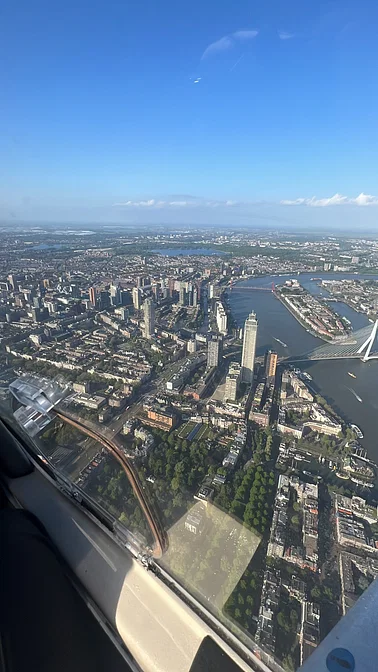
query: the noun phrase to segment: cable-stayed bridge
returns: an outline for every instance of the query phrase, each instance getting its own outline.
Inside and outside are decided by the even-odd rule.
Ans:
[[[374,359],[378,359],[378,346],[377,339],[378,319],[376,322],[352,333],[344,339],[325,344],[300,355],[294,355],[286,359],[287,362],[314,361],[341,359],[360,359],[365,362]]]

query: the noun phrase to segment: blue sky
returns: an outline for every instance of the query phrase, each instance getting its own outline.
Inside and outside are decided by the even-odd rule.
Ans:
[[[0,39],[2,53],[0,122],[0,216],[2,220],[105,222],[149,222],[272,225],[375,227],[378,220],[378,42],[378,5],[372,0],[303,3],[299,0],[215,1],[139,0],[133,3],[122,0],[69,0],[59,3],[48,0],[6,0],[2,7]]]

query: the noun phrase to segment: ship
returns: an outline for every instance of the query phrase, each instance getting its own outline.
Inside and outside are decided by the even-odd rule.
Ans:
[[[354,373],[347,371],[349,372],[347,372],[349,376],[355,379],[356,379],[356,375]]]
[[[362,431],[358,426],[354,424],[350,424],[350,428],[354,431],[358,439],[363,439],[364,436]]]
[[[308,373],[297,368],[293,368],[293,371],[295,375],[299,378],[303,380],[311,381],[313,380],[312,376]]]
[[[286,348],[288,347],[286,343],[285,343],[279,339],[275,337],[273,337],[282,347]]]
[[[351,477],[350,480],[355,483],[363,487],[373,488],[374,486],[374,484],[373,483],[364,481],[355,477]]]
[[[358,402],[363,403],[363,401],[361,397],[357,394],[353,388],[346,388],[353,394],[357,401],[360,401]]]

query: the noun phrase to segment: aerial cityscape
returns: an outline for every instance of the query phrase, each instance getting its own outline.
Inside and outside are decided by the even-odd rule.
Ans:
[[[378,455],[374,439],[378,301],[378,241],[373,238],[236,230],[173,228],[152,230],[43,226],[3,228],[0,260],[0,404],[34,441],[41,464],[48,463],[105,513],[127,547],[149,570],[166,573],[190,592],[251,647],[257,656],[273,669],[296,670],[378,575]]]
[[[110,650],[130,669],[145,672],[190,672],[233,669],[285,671],[376,672],[374,634],[378,579],[378,91],[374,85],[378,66],[377,1],[319,0],[305,4],[299,0],[155,2],[18,0],[2,3],[1,13],[0,290],[0,433],[8,438],[0,445],[0,539],[9,532],[9,571],[5,619],[12,615],[14,652],[34,658],[19,633],[26,632],[46,668],[52,653],[62,668],[61,648],[94,672],[85,651],[101,649],[113,672]],[[55,630],[49,602],[32,598],[40,587],[33,569],[53,580],[40,562],[14,551],[18,527],[7,521],[8,509],[30,524],[30,513],[73,591],[77,596],[102,637],[82,636],[67,610],[53,609],[61,627],[56,640],[47,633]],[[15,668],[12,647],[4,647],[5,667]],[[29,634],[30,612],[37,637]],[[62,606],[49,590],[50,602]]]

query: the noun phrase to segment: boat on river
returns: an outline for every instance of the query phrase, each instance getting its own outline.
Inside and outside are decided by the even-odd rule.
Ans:
[[[353,388],[347,388],[353,395],[356,399],[358,401],[361,403],[363,403],[363,401],[361,397],[357,394]]]
[[[340,472],[336,472],[336,476],[341,479],[345,480],[349,480],[350,476]]]
[[[363,487],[373,488],[374,486],[374,484],[370,482],[364,481],[360,479],[353,477],[349,478],[352,482],[357,484]]]
[[[349,376],[355,379],[356,379],[356,375],[351,372],[347,371],[349,372],[347,372]]]
[[[286,348],[288,347],[286,343],[285,343],[279,339],[275,337],[273,337],[282,347]]]
[[[363,439],[364,436],[362,431],[358,426],[354,424],[350,424],[350,428],[354,431],[358,439]]]

